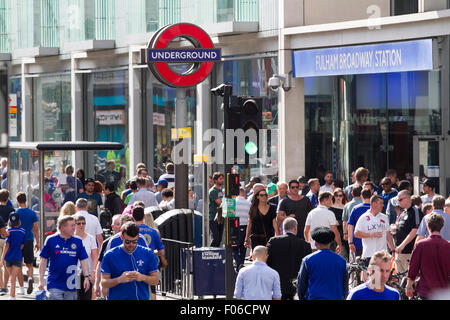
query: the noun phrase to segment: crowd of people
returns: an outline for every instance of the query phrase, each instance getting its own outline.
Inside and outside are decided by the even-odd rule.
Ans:
[[[413,195],[411,181],[397,179],[395,170],[389,170],[379,185],[369,180],[369,170],[362,167],[355,170],[351,184],[345,187],[342,182],[333,179],[333,172],[326,172],[324,177],[308,179],[302,176],[294,180],[263,184],[260,177],[252,177],[248,184],[240,188],[236,201],[236,215],[239,219],[239,244],[232,249],[237,275],[235,286],[235,297],[239,299],[280,299],[284,300],[399,299],[399,292],[386,284],[391,272],[404,273],[407,279],[406,292],[408,296],[418,295],[423,299],[432,299],[444,291],[449,291],[450,267],[450,199],[436,194],[431,180],[424,181],[421,195]],[[57,210],[59,214],[54,232],[39,229],[39,218],[35,211],[27,207],[27,195],[21,191],[15,195],[16,208],[11,204],[9,191],[5,188],[0,189],[0,295],[8,294],[13,301],[16,297],[16,281],[19,285],[17,294],[30,294],[45,291],[45,295],[54,300],[87,300],[98,299],[143,300],[156,299],[156,287],[159,282],[159,270],[167,266],[166,253],[151,212],[145,208],[158,206],[163,212],[174,208],[174,164],[166,164],[166,172],[154,183],[145,165],[141,163],[136,168],[136,176],[127,181],[125,190],[117,195],[118,177],[111,162],[105,170],[88,179],[78,169],[75,178],[73,166],[66,166],[64,175],[53,176],[51,169],[46,168],[46,197],[44,201],[47,210]],[[224,223],[222,212],[224,174],[217,172],[209,178],[209,227],[212,247],[222,247]],[[367,274],[361,274],[362,285],[349,288],[348,263],[361,262],[367,269]],[[189,207],[201,211],[203,201],[189,190]],[[39,280],[36,288],[33,272],[37,251],[39,256]],[[106,235],[101,222],[107,213],[112,235]],[[62,195],[60,204],[51,194],[58,192]],[[41,249],[40,238],[45,232],[45,240]],[[253,262],[244,266],[249,257]]]
[[[369,170],[360,166],[352,175],[352,183],[345,187],[341,181],[333,180],[333,172],[326,172],[322,182],[317,178],[308,179],[303,176],[288,182],[278,181],[275,189],[273,183],[264,185],[259,177],[253,177],[236,198],[236,214],[240,219],[240,242],[234,249],[234,257],[237,275],[235,297],[246,299],[263,299],[270,298],[318,300],[323,299],[399,299],[399,292],[386,284],[391,273],[405,274],[407,278],[406,294],[411,298],[415,293],[422,299],[430,299],[443,292],[450,293],[450,199],[435,193],[433,180],[423,181],[423,189],[420,195],[413,195],[411,181],[398,179],[395,170],[389,170],[378,185],[369,180]],[[217,172],[212,177],[214,184],[209,191],[211,246],[221,246],[223,224],[218,217],[223,191],[224,174]],[[359,260],[368,273],[361,275],[362,285],[355,288],[350,288],[346,265]],[[248,250],[251,250],[254,263],[250,266],[243,267]],[[278,277],[274,276],[273,270],[277,271]],[[433,246],[437,249],[426,250]]]
[[[172,163],[166,164],[166,173],[160,177],[155,185],[144,163],[139,163],[136,169],[136,176],[127,181],[125,189],[119,196],[116,192],[119,182],[120,175],[115,174],[113,163],[107,162],[105,170],[97,173],[94,178],[85,178],[83,170],[79,169],[74,177],[74,169],[70,164],[65,167],[64,174],[54,175],[51,168],[45,168],[45,196],[44,201],[46,213],[58,211],[55,229],[41,231],[37,212],[27,207],[27,195],[23,192],[18,192],[15,196],[17,208],[13,207],[7,188],[0,189],[0,295],[7,295],[9,282],[9,299],[16,300],[16,280],[19,285],[18,294],[22,295],[45,292],[44,297],[53,300],[89,300],[98,299],[143,300],[156,299],[156,287],[159,282],[159,270],[167,266],[165,250],[151,212],[145,209],[149,207],[158,207],[163,212],[173,209],[174,167]],[[39,280],[36,288],[34,283],[33,266],[36,262],[36,252],[39,256]],[[41,233],[45,233],[45,241],[40,248]],[[25,278],[22,269],[24,263],[27,270]],[[105,226],[111,228],[110,232],[105,232]],[[102,223],[105,216],[108,222]],[[62,197],[53,197],[59,193]]]

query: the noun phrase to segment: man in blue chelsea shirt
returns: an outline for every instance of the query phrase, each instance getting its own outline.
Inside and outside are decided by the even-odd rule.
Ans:
[[[126,222],[121,229],[121,233],[123,244],[108,251],[102,260],[101,266],[102,278],[101,283],[102,287],[109,289],[108,294],[108,300],[149,300],[149,285],[157,285],[159,281],[158,270],[158,259],[151,249],[138,245],[139,233],[139,228],[135,222]]]
[[[47,238],[40,254],[41,258],[39,268],[39,290],[44,290],[44,277],[48,262],[47,290],[50,292],[49,300],[77,300],[77,288],[76,281],[78,268],[76,263],[80,260],[83,273],[85,276],[83,286],[86,292],[89,288],[90,284],[89,277],[89,272],[88,257],[81,238],[74,236],[75,228],[75,219],[71,216],[66,216],[58,218],[57,225],[59,232]]]

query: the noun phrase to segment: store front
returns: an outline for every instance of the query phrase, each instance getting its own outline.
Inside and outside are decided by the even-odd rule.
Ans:
[[[379,45],[346,47],[336,48],[337,59],[332,66],[333,51],[327,52],[319,50],[304,50],[303,53],[315,51],[314,60],[317,70],[304,77],[305,111],[305,137],[306,172],[309,177],[316,176],[325,170],[332,170],[337,178],[348,184],[351,172],[362,165],[370,170],[370,179],[378,183],[385,175],[387,169],[396,169],[400,179],[406,178],[412,181],[417,177],[418,189],[425,178],[434,179],[437,186],[436,191],[445,193],[445,183],[441,184],[439,172],[444,172],[445,161],[443,155],[445,146],[442,128],[442,120],[441,85],[441,71],[434,67],[436,62],[433,58],[432,39]],[[385,66],[366,72],[362,59],[364,53],[386,50],[382,45],[390,45],[390,55],[386,56],[387,61]],[[408,46],[412,43],[422,50],[411,56]],[[297,64],[296,76],[304,75],[306,70]],[[344,60],[346,56],[352,59],[358,53],[360,61]],[[302,59],[302,65],[312,62]],[[381,54],[378,66],[384,61]],[[373,55],[372,67],[377,63]],[[370,60],[367,60],[367,68],[370,68]],[[395,56],[398,52],[402,56]]]

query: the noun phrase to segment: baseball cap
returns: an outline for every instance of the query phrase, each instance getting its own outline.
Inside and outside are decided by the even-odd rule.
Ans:
[[[267,191],[269,195],[275,192],[276,190],[276,185],[273,183],[269,183],[267,187]]]
[[[314,229],[311,233],[311,238],[315,241],[320,244],[328,244],[334,241],[335,237],[334,233],[330,228],[326,227],[319,227]]]
[[[19,216],[16,212],[12,212],[9,216],[9,222],[10,226],[14,227],[19,225],[20,224],[20,220]]]
[[[96,181],[92,178],[88,178],[86,179],[85,180],[85,184],[89,183],[90,182],[96,183],[94,182]]]
[[[156,186],[161,185],[167,186],[168,185],[168,181],[165,179],[159,179],[156,184]]]

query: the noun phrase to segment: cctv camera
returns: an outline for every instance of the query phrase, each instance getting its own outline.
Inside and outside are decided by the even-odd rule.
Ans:
[[[268,84],[269,86],[272,90],[277,91],[280,86],[281,86],[281,82],[279,77],[275,75],[269,79]]]
[[[276,74],[271,77],[268,82],[269,87],[274,91],[277,91],[279,87],[282,87],[284,91],[288,91],[291,89],[290,72],[289,75],[282,74]]]

